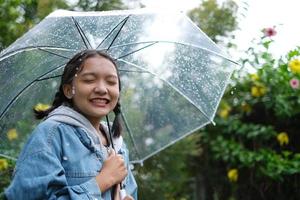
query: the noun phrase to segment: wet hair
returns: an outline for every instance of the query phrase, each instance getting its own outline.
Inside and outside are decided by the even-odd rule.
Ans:
[[[49,113],[60,106],[64,104],[73,107],[73,103],[72,100],[67,98],[64,94],[63,90],[63,86],[67,84],[71,84],[75,76],[78,72],[82,71],[85,60],[94,57],[99,56],[107,59],[112,62],[116,69],[118,78],[119,86],[119,91],[121,91],[121,84],[118,70],[117,65],[114,59],[107,54],[101,51],[95,50],[84,50],[84,51],[77,53],[74,57],[69,60],[64,69],[63,73],[61,77],[61,82],[57,92],[56,93],[52,105],[49,109],[41,111],[34,109],[33,108],[36,119],[42,119],[48,116]],[[113,123],[112,128],[113,137],[119,137],[122,131],[121,120],[121,106],[119,100],[113,110],[115,114],[115,118]],[[99,127],[102,132],[104,131],[102,126]]]

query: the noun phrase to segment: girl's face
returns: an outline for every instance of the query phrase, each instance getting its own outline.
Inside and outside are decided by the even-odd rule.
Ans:
[[[98,124],[100,119],[105,116],[111,111],[113,110],[117,103],[119,96],[119,86],[118,77],[117,73],[116,68],[113,63],[109,60],[103,57],[99,56],[95,56],[85,60],[81,71],[74,78],[72,85],[64,85],[64,92],[66,96],[72,96],[73,106],[74,104],[75,109],[82,113],[92,124]]]

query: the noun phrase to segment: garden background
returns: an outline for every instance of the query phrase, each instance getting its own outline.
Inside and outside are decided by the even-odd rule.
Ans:
[[[148,160],[144,162],[144,166],[135,166],[134,171],[139,187],[139,198],[145,200],[151,199],[184,200],[209,200],[286,199],[291,200],[300,198],[299,186],[300,182],[300,127],[299,123],[300,111],[299,87],[300,73],[300,48],[295,43],[295,48],[278,58],[271,54],[270,49],[277,40],[272,40],[277,33],[276,26],[261,30],[261,36],[255,39],[246,52],[237,61],[242,65],[234,73],[230,84],[222,100],[215,120],[216,126],[211,125],[189,136]],[[127,9],[130,1],[110,0],[81,0],[74,2],[63,0],[0,0],[0,50],[5,48],[55,9],[84,10],[82,11],[101,10]],[[238,4],[230,0],[219,3],[215,0],[204,0],[199,6],[188,12],[192,20],[215,42],[231,51],[235,50],[239,44],[234,44],[235,32],[239,27],[238,23],[240,15],[247,7],[241,10]],[[13,170],[15,162],[6,158],[0,157],[0,197],[9,183]],[[9,142],[14,143],[21,137],[19,128],[15,127],[0,135],[7,137]],[[144,7],[140,1],[134,0],[136,7]],[[38,105],[42,110],[47,102]],[[6,91],[1,91],[2,96]]]

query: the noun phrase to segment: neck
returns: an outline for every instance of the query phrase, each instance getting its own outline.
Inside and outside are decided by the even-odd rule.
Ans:
[[[95,129],[96,129],[99,134],[100,132],[100,119],[91,119],[87,118]]]
[[[89,117],[87,116],[74,106],[73,109],[75,110],[87,118],[92,125],[97,131],[99,134],[100,132],[100,122],[101,118],[98,118],[94,117],[96,118]]]

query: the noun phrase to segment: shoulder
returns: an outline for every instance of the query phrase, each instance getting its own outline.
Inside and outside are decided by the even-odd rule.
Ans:
[[[45,143],[45,145],[51,145],[54,139],[59,139],[61,134],[66,133],[64,132],[74,131],[75,127],[69,125],[64,123],[59,122],[52,120],[46,120],[42,122],[33,130],[30,140],[42,143]]]
[[[50,152],[54,153],[58,153],[59,149],[60,144],[61,146],[62,140],[62,135],[67,132],[69,133],[75,131],[75,127],[62,123],[51,120],[45,120],[40,123],[33,131],[30,136],[22,150],[22,151],[19,157],[19,160],[23,160],[27,158],[29,156],[42,151]]]

